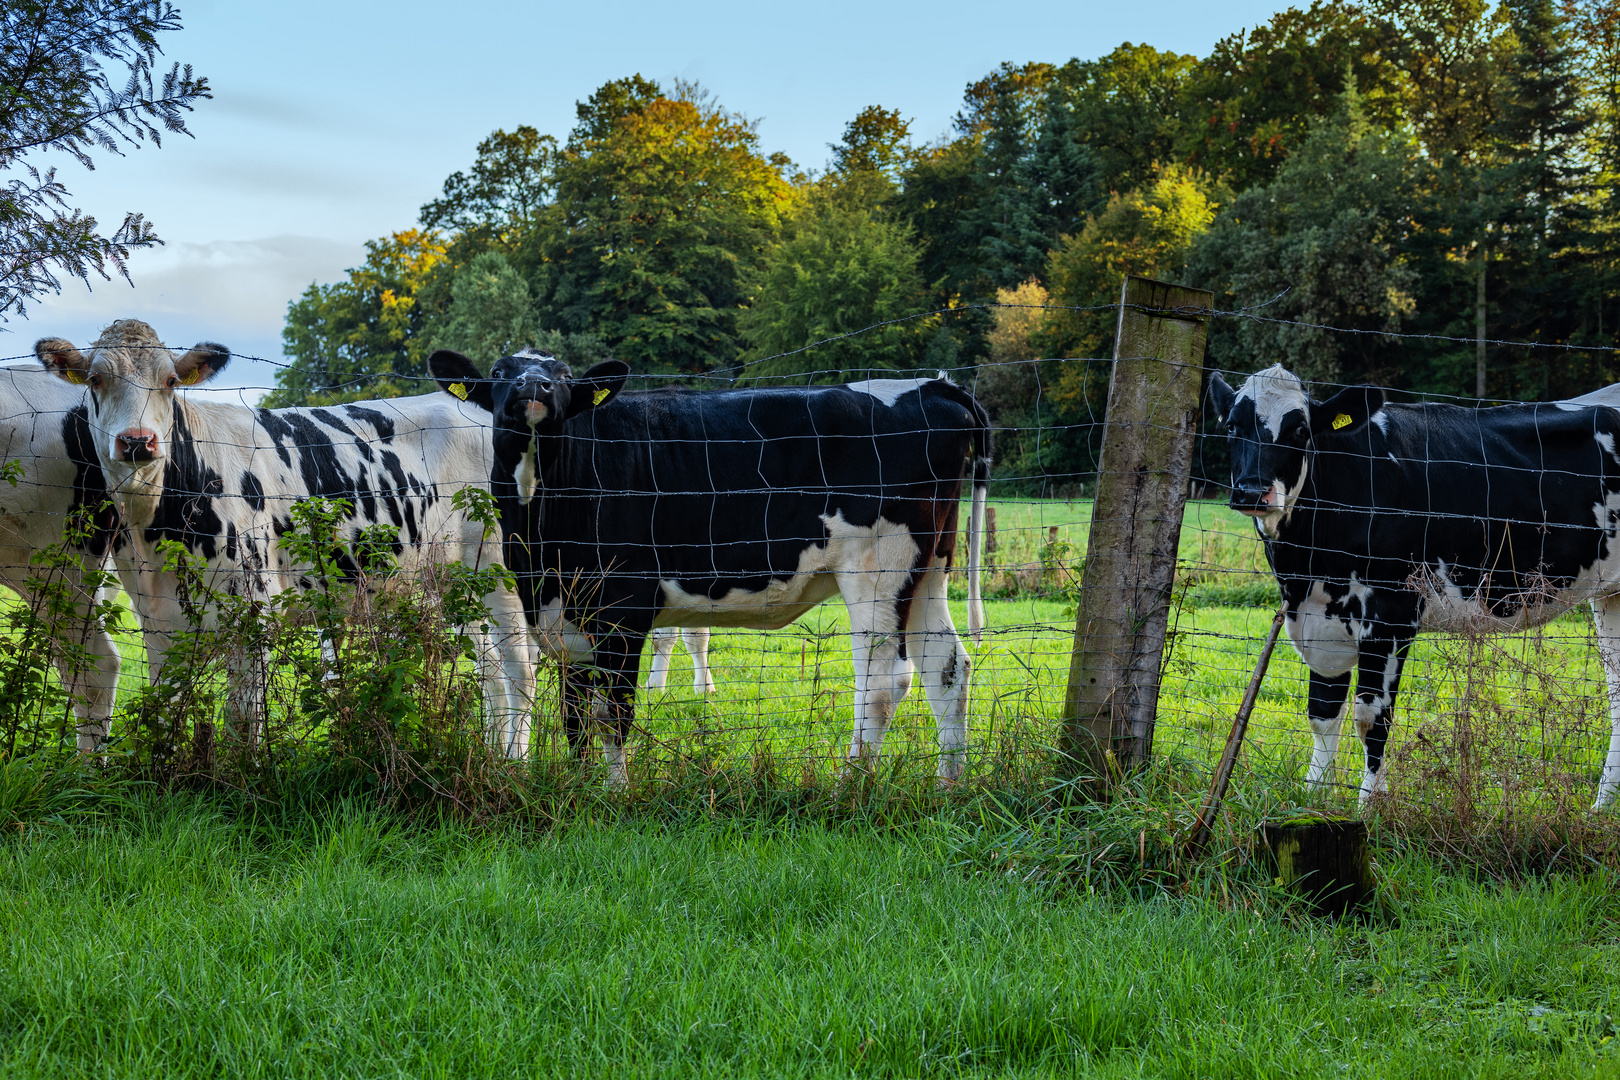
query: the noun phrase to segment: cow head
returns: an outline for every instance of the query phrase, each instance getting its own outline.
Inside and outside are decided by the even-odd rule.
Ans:
[[[528,348],[498,361],[487,377],[467,357],[449,350],[440,350],[431,355],[428,368],[442,389],[461,399],[491,412],[496,432],[529,440],[535,436],[560,434],[566,420],[607,403],[620,392],[629,373],[628,365],[614,359],[597,364],[576,379],[568,365],[548,353]]]
[[[223,346],[205,342],[178,356],[166,347],[150,326],[135,319],[112,322],[91,348],[88,358],[64,339],[42,339],[35,344],[36,356],[44,367],[66,381],[89,386],[90,424],[98,456],[117,476],[155,466],[167,456],[174,425],[176,389],[207,382],[227,365],[231,353]]]
[[[1235,392],[1218,373],[1211,377],[1210,394],[1229,438],[1232,473],[1230,507],[1256,519],[1265,534],[1274,536],[1292,512],[1322,443],[1355,435],[1385,403],[1382,389],[1363,386],[1347,388],[1324,403],[1311,399],[1299,377],[1278,364],[1250,376]]]

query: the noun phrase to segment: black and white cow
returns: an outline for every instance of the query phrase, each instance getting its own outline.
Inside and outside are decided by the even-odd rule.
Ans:
[[[282,542],[294,503],[314,496],[348,500],[352,513],[339,527],[345,538],[378,523],[395,526],[400,566],[405,570],[443,559],[485,566],[499,559],[498,540],[485,540],[483,527],[452,505],[451,495],[464,486],[480,484],[492,468],[489,415],[435,394],[322,408],[258,409],[238,404],[189,400],[176,391],[212,380],[230,361],[228,349],[206,342],[178,356],[143,322],[122,319],[108,327],[86,356],[64,339],[43,339],[35,345],[39,362],[70,384],[88,384],[88,438],[126,528],[126,542],[113,548],[113,560],[140,621],[155,682],[176,633],[190,628],[177,577],[157,547],[164,540],[176,541],[201,562],[209,587],[253,600],[311,584]],[[495,642],[480,641],[480,665],[495,745],[514,757],[525,753],[533,674],[532,658],[517,596],[501,588],[487,597]],[[235,657],[230,707],[233,723],[252,729],[263,711],[262,657]]]
[[[611,783],[626,781],[623,741],[632,719],[635,674],[645,636],[655,626],[780,628],[836,593],[849,608],[856,680],[852,759],[875,754],[916,669],[920,672],[938,726],[940,777],[954,780],[964,767],[970,663],[946,604],[946,574],[955,552],[959,501],[967,474],[974,476],[969,531],[970,626],[979,632],[978,553],[990,455],[989,418],[972,396],[945,378],[880,380],[826,387],[621,392],[630,369],[618,361],[604,362],[575,378],[566,364],[545,353],[527,350],[499,361],[486,379],[465,356],[443,350],[430,357],[430,370],[448,392],[493,413],[495,460],[490,486],[501,511],[507,566],[516,573],[530,625],[543,650],[566,660],[564,726],[572,746],[583,756],[589,736],[587,678],[600,689],[593,716],[600,721]]]
[[[1300,378],[1278,365],[1250,376],[1235,392],[1217,374],[1210,389],[1229,436],[1232,459],[1231,507],[1254,518],[1283,595],[1290,638],[1310,670],[1307,712],[1316,742],[1307,780],[1318,785],[1328,776],[1336,753],[1352,672],[1357,676],[1352,717],[1366,752],[1361,801],[1385,788],[1384,752],[1404,660],[1417,630],[1507,631],[1543,623],[1581,603],[1591,603],[1608,685],[1613,726],[1595,808],[1608,806],[1620,785],[1620,457],[1616,454],[1620,411],[1579,401],[1474,409],[1441,404],[1388,404],[1379,388],[1352,387],[1321,403],[1310,398]]]
[[[107,555],[120,537],[120,521],[107,502],[105,485],[91,445],[84,388],[67,385],[35,367],[27,368],[0,368],[0,464],[13,463],[21,471],[0,484],[0,582],[32,604],[36,598],[29,578],[59,572],[52,568],[30,565],[34,556],[48,547],[62,545],[69,562],[61,568],[71,600],[65,624],[49,627],[54,638],[68,643],[81,656],[60,655],[56,662],[76,716],[78,749],[89,753],[100,749],[107,738],[120,667],[119,652],[96,611],[101,599],[99,581]],[[69,531],[67,524],[82,510],[90,519]],[[41,612],[48,622],[55,620],[46,604]]]

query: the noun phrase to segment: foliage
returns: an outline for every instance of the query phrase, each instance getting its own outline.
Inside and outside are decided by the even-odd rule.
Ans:
[[[1173,280],[1182,276],[1195,242],[1208,230],[1216,212],[1215,192],[1205,176],[1193,170],[1170,165],[1143,188],[1111,197],[1102,212],[1088,219],[1079,234],[1069,236],[1051,252],[1044,270],[1054,303],[1077,308],[1092,308],[1117,303],[1120,281],[1130,274]],[[1036,337],[1037,346],[1047,357],[1105,357],[1111,355],[1115,311],[1054,310]]]
[[[1004,421],[1011,428],[1013,418],[1022,417],[1034,404],[1039,391],[1039,378],[1036,363],[1039,357],[1035,342],[1036,335],[1050,315],[1046,307],[1050,297],[1047,291],[1037,280],[1031,279],[1014,288],[997,290],[996,297],[997,308],[992,312],[992,326],[988,334],[989,356],[979,368],[973,391],[995,419]]]
[[[118,154],[149,142],[159,147],[164,131],[189,135],[184,116],[198,100],[212,97],[207,81],[179,63],[154,81],[160,34],[181,29],[179,13],[170,3],[151,0],[10,0],[0,8],[0,172],[25,173],[0,184],[0,323],[45,292],[61,292],[60,273],[88,282],[92,271],[109,280],[108,266],[126,278],[129,252],[162,243],[140,213],[130,212],[111,235],[100,234],[96,218],[67,207],[68,192],[52,168],[42,170],[21,160],[32,152],[65,152],[87,168],[93,168],[93,150]],[[126,69],[122,87],[115,85],[106,68],[110,63]]]
[[[362,265],[349,271],[348,280],[328,285],[312,284],[299,299],[290,303],[282,344],[290,362],[277,373],[277,386],[260,403],[272,408],[408,395],[424,392],[426,355],[421,337],[426,320],[420,298],[445,254],[444,244],[435,234],[412,229],[367,244],[367,258]]]
[[[1419,166],[1409,139],[1370,126],[1353,91],[1344,94],[1338,113],[1318,124],[1270,183],[1241,192],[1197,244],[1190,276],[1218,293],[1217,305],[1227,309],[1265,306],[1257,319],[1239,320],[1211,349],[1215,366],[1245,371],[1279,361],[1309,379],[1335,381],[1399,362],[1378,360],[1379,348],[1393,348],[1375,336],[1337,334],[1315,327],[1332,326],[1372,331],[1397,331],[1412,310],[1416,276],[1403,251],[1414,224],[1414,198]],[[1261,320],[1293,320],[1312,325],[1300,326]]]
[[[735,319],[744,301],[744,275],[759,264],[790,194],[776,164],[759,154],[754,124],[719,107],[696,88],[682,86],[673,97],[657,97],[643,107],[583,129],[569,144],[557,182],[562,234],[553,236],[541,301],[559,313],[558,329],[595,331],[618,355],[641,371],[698,373],[732,364],[736,357]]]
[[[1355,5],[1314,0],[1307,10],[1288,8],[1261,26],[1223,38],[1186,84],[1187,123],[1182,135],[1182,151],[1186,159],[1226,178],[1239,189],[1269,180],[1285,160],[1300,147],[1315,121],[1336,111],[1341,95],[1350,88],[1359,91],[1365,113],[1381,126],[1390,126],[1399,114],[1395,74],[1385,55],[1396,36],[1389,27]]]
[[[453,304],[450,310],[434,327],[430,352],[444,347],[490,363],[535,342],[542,332],[537,311],[528,284],[501,252],[491,250],[481,254],[455,273],[450,288]]]
[[[908,368],[921,363],[932,321],[914,318],[838,341],[830,348],[803,350],[813,343],[915,315],[928,302],[918,267],[920,254],[909,226],[886,219],[858,200],[829,191],[811,192],[801,210],[786,226],[783,239],[771,249],[757,278],[756,300],[739,318],[739,328],[749,347],[742,357],[748,378],[766,378],[810,373],[815,380],[844,381],[887,369]]]

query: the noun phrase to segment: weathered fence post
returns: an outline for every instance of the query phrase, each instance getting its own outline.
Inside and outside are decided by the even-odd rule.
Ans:
[[[1145,764],[1150,755],[1179,533],[1188,489],[1212,293],[1138,277],[1124,279],[1098,480],[1079,598],[1064,716],[1063,750],[1071,770],[1106,787],[1116,773]]]

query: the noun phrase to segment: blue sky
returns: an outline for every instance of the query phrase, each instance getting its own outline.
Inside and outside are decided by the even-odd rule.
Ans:
[[[215,95],[191,116],[194,139],[175,137],[120,158],[102,154],[93,173],[67,161],[59,169],[76,205],[114,225],[127,209],[146,213],[168,246],[132,258],[133,287],[117,279],[87,289],[76,280],[0,328],[0,356],[27,354],[36,338],[56,334],[87,344],[113,318],[139,316],[175,345],[217,339],[242,356],[280,357],[280,329],[287,305],[313,281],[333,281],[363,258],[363,241],[414,224],[420,205],[438,193],[446,175],[471,163],[475,144],[492,130],[526,123],[562,137],[573,124],[575,102],[609,79],[637,72],[652,78],[699,80],[727,107],[758,120],[763,148],[819,169],[846,122],[869,103],[902,110],[923,142],[946,134],[965,85],[1002,62],[1096,57],[1127,40],[1202,55],[1223,35],[1263,21],[1282,5],[1273,0],[1234,0],[1220,5],[1167,0],[1154,4],[1028,1],[1018,5],[825,2],[800,7],[724,2],[685,5],[641,3],[351,2],[182,0],[185,29],[165,39],[166,60],[188,62],[210,79]],[[271,386],[275,369],[243,360],[227,372],[232,386]]]

